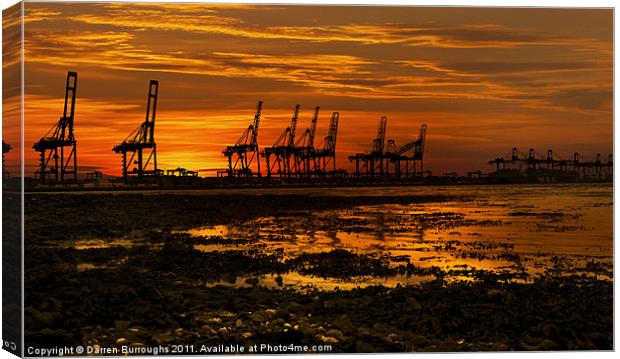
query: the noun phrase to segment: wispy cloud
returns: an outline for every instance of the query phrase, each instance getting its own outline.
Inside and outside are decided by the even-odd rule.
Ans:
[[[173,4],[140,4],[129,7],[122,4],[98,4],[97,11],[72,15],[70,20],[93,25],[108,25],[126,29],[172,31],[178,31],[194,33],[208,33],[255,39],[319,42],[343,42],[367,45],[386,44],[400,44],[408,46],[463,49],[472,48],[510,48],[540,46],[579,46],[581,50],[597,50],[593,39],[559,32],[542,32],[534,28],[511,28],[495,23],[466,23],[454,25],[446,25],[431,23],[410,24],[406,23],[374,23],[322,24],[318,26],[299,25],[293,26],[262,26],[246,22],[239,16],[231,15],[230,10],[246,11],[258,8],[262,11],[279,8],[267,6],[200,4],[178,6]],[[27,14],[31,21],[38,21],[58,16],[57,12],[33,7]]]
[[[611,127],[612,101],[613,47],[606,35],[611,25],[584,18],[582,25],[562,20],[565,13],[549,13],[550,25],[520,13],[521,18],[477,14],[459,21],[451,9],[427,9],[423,16],[413,8],[402,8],[414,16],[353,11],[346,7],[330,7],[330,16],[318,16],[317,7],[308,7],[308,12],[285,6],[236,6],[177,4],[70,4],[27,3],[25,56],[27,67],[35,75],[27,77],[28,112],[39,135],[52,125],[62,100],[51,95],[51,77],[70,69],[78,69],[82,80],[76,120],[80,123],[80,140],[90,164],[117,170],[118,161],[109,152],[111,145],[123,138],[143,119],[144,91],[143,81],[153,78],[163,81],[157,137],[162,141],[162,162],[192,168],[221,167],[221,146],[236,140],[249,122],[256,99],[265,99],[268,104],[261,134],[261,143],[270,143],[288,123],[292,105],[299,100],[305,106],[320,105],[343,113],[340,148],[343,152],[360,150],[372,137],[378,116],[390,115],[390,128],[401,143],[410,137],[412,122],[427,120],[442,147],[436,151],[444,158],[457,147],[480,145],[479,153],[499,148],[494,141],[515,143],[536,128],[557,129],[553,137],[540,135],[533,138],[542,142],[578,135],[586,123]],[[206,133],[211,139],[207,145],[202,142]],[[590,135],[588,144],[599,145]],[[119,81],[128,85],[119,89]]]
[[[529,98],[530,90],[495,81],[496,74],[522,74],[534,80],[540,73],[598,71],[606,68],[603,64],[587,61],[545,62],[475,61],[385,60],[376,60],[349,55],[285,53],[274,55],[239,52],[227,52],[155,51],[137,44],[136,35],[126,32],[80,32],[72,31],[42,32],[33,30],[26,34],[26,60],[32,63],[52,63],[65,66],[88,65],[118,70],[173,73],[235,78],[259,78],[300,85],[322,95],[374,99],[412,99],[435,98],[491,99],[505,101],[535,102],[536,106],[547,104],[557,107],[558,101],[549,96],[542,96],[537,99]]]
[[[27,7],[25,9],[24,23],[31,23],[48,20],[52,20],[64,14],[60,11],[55,11],[43,8],[41,8],[33,7],[35,8]]]

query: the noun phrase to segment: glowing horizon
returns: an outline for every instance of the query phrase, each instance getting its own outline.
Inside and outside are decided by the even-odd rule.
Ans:
[[[325,135],[332,111],[341,112],[337,146],[338,168],[352,169],[347,156],[365,151],[374,138],[379,117],[388,116],[387,136],[402,145],[417,136],[421,123],[429,124],[424,166],[439,175],[443,172],[492,171],[487,162],[517,147],[524,151],[533,146],[541,154],[550,148],[562,158],[579,151],[590,161],[598,151],[604,156],[612,152],[613,100],[613,11],[589,9],[458,8],[233,5],[213,4],[44,3],[26,2],[25,7],[25,151],[26,175],[32,175],[38,159],[31,146],[56,123],[62,111],[66,71],[78,71],[75,129],[80,172],[99,170],[109,175],[120,175],[120,157],[111,150],[143,121],[149,79],[161,81],[155,135],[158,146],[158,164],[161,169],[183,167],[194,171],[227,167],[221,151],[236,140],[252,120],[257,100],[265,101],[259,137],[261,148],[272,144],[289,123],[295,104],[302,104],[298,134],[308,127],[316,105],[321,107],[317,133],[318,144]],[[9,153],[7,163],[9,169],[16,164]],[[12,132],[5,129],[5,138],[9,143]],[[5,68],[20,64],[2,63]]]

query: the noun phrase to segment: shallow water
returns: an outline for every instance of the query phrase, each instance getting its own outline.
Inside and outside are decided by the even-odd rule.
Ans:
[[[237,277],[232,280],[210,281],[206,283],[206,287],[220,286],[233,287],[237,288],[242,287],[252,287],[254,282],[260,286],[272,289],[285,288],[289,288],[305,290],[311,290],[315,289],[324,290],[350,290],[356,288],[361,288],[379,285],[386,287],[395,287],[398,285],[416,285],[436,278],[432,275],[418,276],[413,276],[399,275],[380,278],[381,277],[364,276],[348,278],[344,279],[340,278],[325,278],[317,276],[307,275],[294,271],[281,274],[272,274],[256,276]]]
[[[565,274],[594,272],[588,262],[600,263],[610,273],[613,262],[613,186],[577,184],[579,185],[484,186],[329,189],[291,189],[283,192],[296,192],[312,195],[336,193],[341,196],[366,195],[388,195],[435,194],[463,196],[463,200],[435,203],[365,206],[342,210],[292,212],[288,215],[261,218],[241,224],[197,228],[187,231],[190,235],[205,237],[207,243],[196,245],[197,249],[207,251],[259,247],[267,251],[283,251],[285,256],[293,256],[303,253],[327,252],[337,248],[363,254],[396,256],[420,267],[438,267],[445,270],[482,269],[497,272],[522,273],[525,279],[538,276],[551,269]],[[226,240],[247,239],[247,243],[227,245]],[[209,244],[208,239],[218,239],[218,244]],[[600,277],[609,278],[609,273],[598,273]]]

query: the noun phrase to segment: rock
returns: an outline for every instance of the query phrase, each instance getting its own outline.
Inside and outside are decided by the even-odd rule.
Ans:
[[[263,322],[267,321],[271,319],[273,315],[271,315],[266,311],[256,311],[258,312],[254,312],[251,316],[251,320],[257,322]]]
[[[237,319],[235,323],[235,326],[238,328],[245,326],[244,325],[243,321],[242,321],[239,319]]]
[[[388,330],[389,330],[389,328],[387,324],[383,322],[377,322],[373,325],[373,329],[380,332],[384,332]]]
[[[453,339],[449,338],[444,341],[439,343],[438,343],[435,350],[445,352],[454,352],[458,350],[458,345]]]
[[[294,302],[290,302],[287,306],[286,309],[287,309],[289,313],[301,313],[305,312],[305,307],[302,305],[298,303]]]
[[[302,323],[297,326],[297,330],[305,336],[308,337],[312,337],[317,333],[316,330],[309,325],[305,323]]]
[[[127,340],[128,339],[120,337],[122,338],[119,338],[115,341],[116,345],[123,345],[127,343]]]
[[[541,340],[535,342],[535,344],[531,344],[525,343],[528,342],[532,342],[531,338],[525,338],[525,342],[523,341],[520,342],[520,346],[525,350],[530,351],[545,351],[552,350],[558,348],[558,344],[553,341],[549,339],[545,339]]]
[[[609,347],[609,343],[607,343],[612,341],[607,340],[605,335],[597,331],[587,334],[587,338],[594,344],[594,346],[600,349],[607,347]]]
[[[232,284],[235,284],[237,280],[237,276],[233,273],[223,273],[221,276],[221,280],[224,282]]]
[[[259,279],[255,277],[251,277],[246,279],[245,282],[246,283],[250,285],[255,286],[259,283]]]
[[[220,324],[222,323],[222,319],[217,317],[211,317],[206,320],[207,323],[212,324]]]
[[[416,346],[417,347],[426,347],[430,343],[428,339],[425,336],[421,335],[412,335],[410,338],[410,342]]]
[[[553,324],[552,324],[547,323],[542,326],[542,332],[546,338],[552,337],[554,338],[558,337],[559,331],[559,329]]]
[[[242,337],[246,339],[250,338],[251,336],[252,338],[252,333],[248,332],[244,332],[243,334],[242,332]]]
[[[289,316],[289,312],[286,310],[282,309],[278,309],[275,315],[278,318],[287,319]]]
[[[275,320],[271,323],[275,326],[284,326],[286,322],[283,319],[279,318]]]
[[[342,315],[333,320],[332,324],[342,330],[346,332],[351,332],[355,329],[353,324],[347,315]]]
[[[490,289],[487,291],[487,295],[490,297],[494,297],[503,296],[505,295],[505,291],[504,290],[496,289]]]
[[[233,313],[225,310],[219,310],[215,312],[216,315],[221,318],[232,318],[236,316],[237,315]]]
[[[343,333],[341,331],[334,329],[330,329],[326,334],[327,337],[332,337],[337,339],[341,341],[344,336]]]
[[[320,339],[322,341],[325,343],[330,343],[334,344],[339,342],[338,339],[332,337],[326,336],[321,336]]]
[[[115,321],[114,322],[115,328],[119,330],[126,330],[129,326],[131,324],[129,321],[125,321],[117,320]]]
[[[166,333],[160,333],[153,336],[152,339],[153,342],[158,345],[163,345],[171,342],[175,339],[174,338],[169,332],[164,332]]]
[[[548,351],[549,350],[553,350],[559,347],[558,346],[554,341],[553,341],[549,339],[544,339],[538,346],[538,350]]]
[[[58,299],[49,297],[51,298],[46,298],[43,302],[40,308],[45,311],[50,311],[52,312],[57,311],[61,311],[62,307],[62,304]]]
[[[217,332],[218,334],[223,335],[223,336],[228,334],[229,331],[228,330],[226,327],[221,327]]]
[[[491,348],[492,351],[509,351],[510,349],[510,348],[507,344],[501,343],[495,343]]]
[[[412,297],[410,297],[406,299],[407,304],[407,308],[412,309],[410,310],[418,311],[422,309],[422,307],[416,299]]]
[[[63,317],[61,313],[55,312],[44,312],[28,307],[25,311],[25,316],[29,316],[32,318],[33,326],[36,328],[54,328],[59,327],[62,323]]]
[[[355,344],[356,351],[360,353],[376,353],[377,351],[373,345],[369,343],[362,341],[358,340]]]
[[[391,333],[387,335],[385,339],[386,341],[387,342],[391,344],[397,343],[399,341],[399,337],[398,335],[394,333]]]
[[[358,328],[355,330],[357,336],[362,338],[370,335],[369,329],[367,327],[363,327],[364,326],[360,327],[356,327]]]

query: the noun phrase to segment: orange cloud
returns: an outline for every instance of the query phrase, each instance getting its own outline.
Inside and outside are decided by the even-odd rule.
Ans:
[[[185,4],[75,4],[27,3],[25,48],[28,115],[31,127],[26,149],[56,121],[62,104],[55,84],[69,68],[81,74],[75,125],[81,164],[119,174],[119,159],[109,150],[140,123],[144,115],[144,83],[150,79],[160,79],[162,87],[156,131],[161,167],[220,168],[226,164],[220,150],[235,141],[251,120],[256,99],[267,101],[260,136],[260,145],[270,145],[289,123],[293,104],[302,102],[304,112],[299,129],[307,127],[313,105],[322,106],[318,138],[324,134],[331,110],[342,112],[338,143],[338,167],[349,167],[346,155],[362,150],[372,141],[380,115],[389,115],[388,135],[401,144],[416,136],[420,122],[429,123],[428,166],[453,170],[471,169],[512,146],[554,147],[573,146],[579,151],[610,146],[613,110],[611,17],[580,17],[573,12],[568,22],[565,12],[549,13],[549,21],[534,21],[523,12],[509,19],[490,8],[460,22],[453,9],[424,9],[424,16],[415,8],[353,12],[350,7],[329,7],[329,16],[322,16],[319,7],[189,5]]]
[[[239,18],[221,15],[220,11],[229,9],[250,10],[257,9],[264,11],[281,7],[239,5],[235,6],[214,4],[208,5],[141,4],[129,7],[122,4],[99,4],[100,12],[72,16],[72,20],[88,24],[107,25],[125,28],[206,33],[211,33],[256,39],[263,39],[316,42],[349,42],[367,45],[384,44],[402,44],[408,46],[464,49],[469,48],[510,48],[538,46],[556,46],[560,45],[578,47],[583,51],[588,48],[591,52],[601,49],[600,44],[588,38],[557,33],[541,33],[536,29],[521,28],[513,29],[494,23],[481,23],[440,26],[433,24],[423,24],[415,25],[399,23],[385,23],[371,24],[353,23],[342,25],[302,26],[260,26],[248,24]],[[33,17],[38,20],[42,15],[33,10]]]

